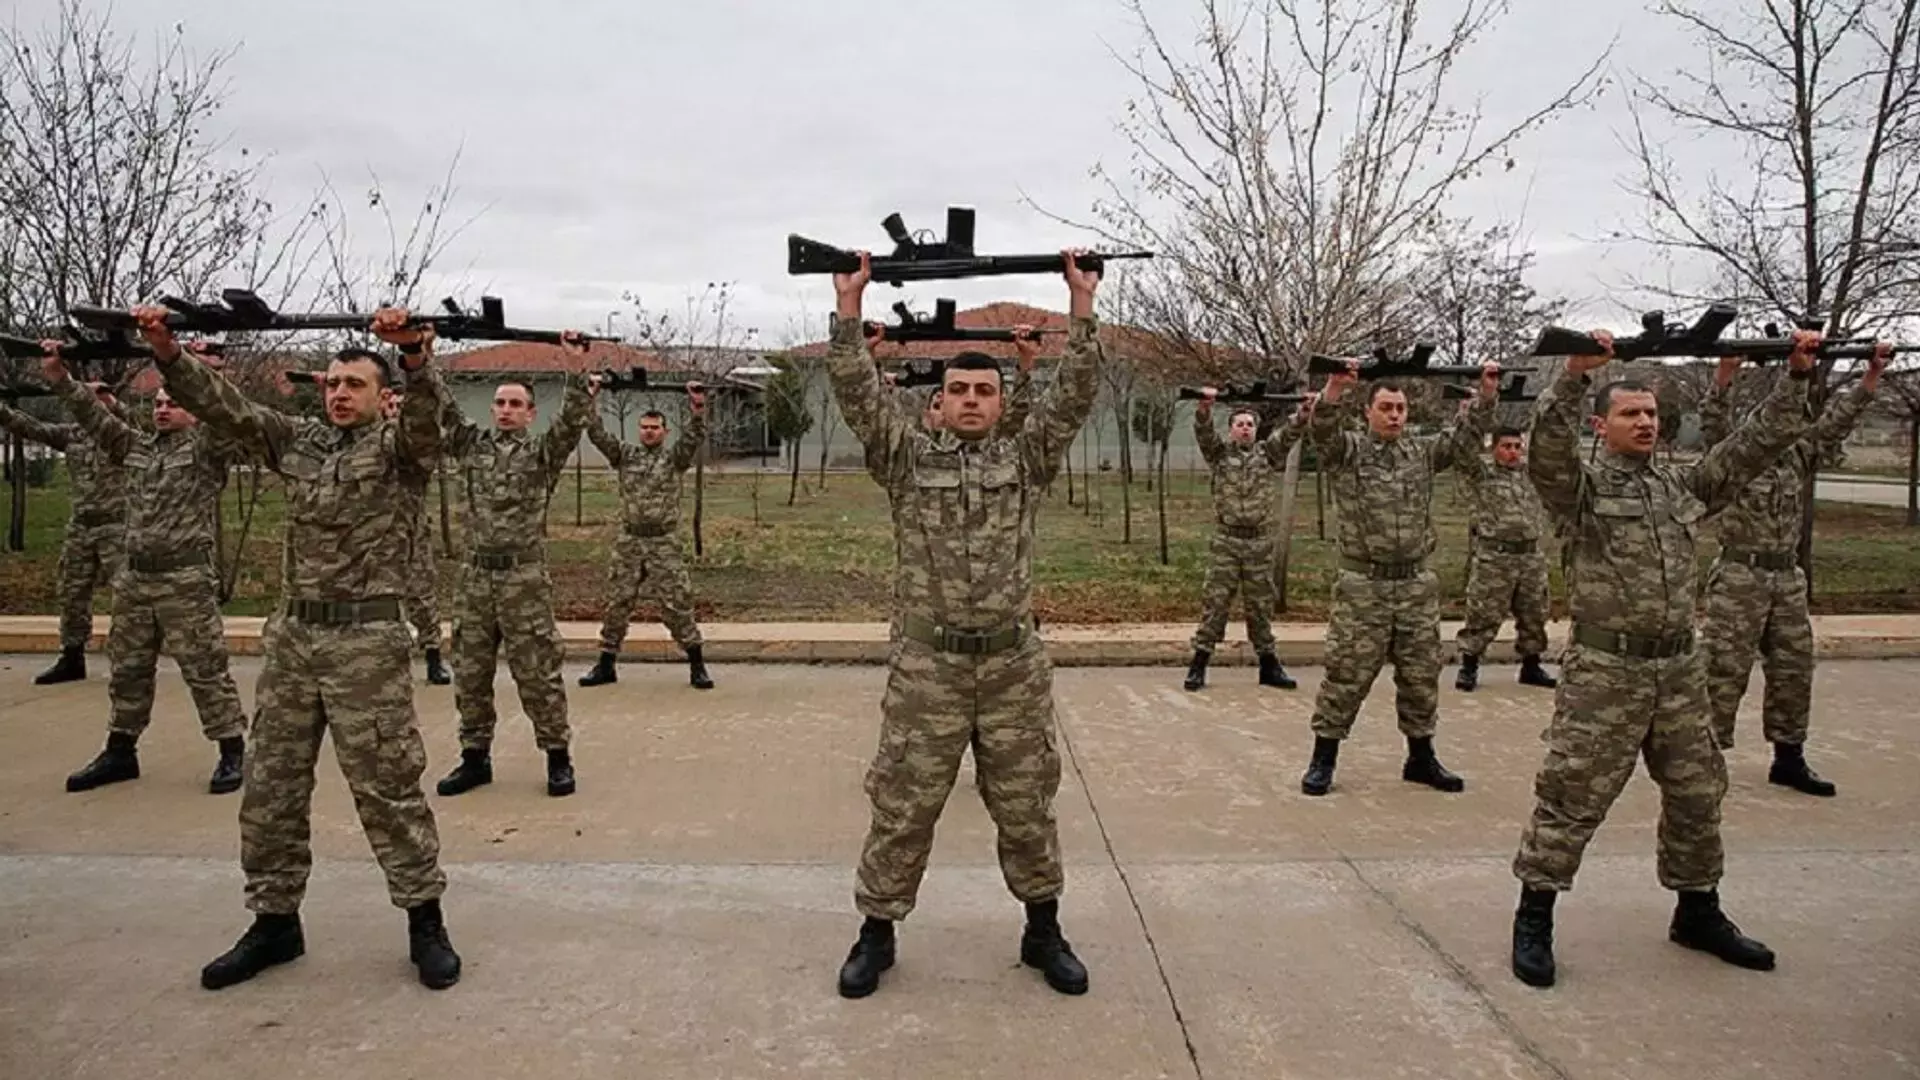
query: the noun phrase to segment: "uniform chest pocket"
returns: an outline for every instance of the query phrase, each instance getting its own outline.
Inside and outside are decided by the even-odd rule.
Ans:
[[[305,484],[310,484],[319,480],[321,474],[322,462],[320,458],[309,453],[301,451],[294,451],[283,457],[279,464],[278,471],[290,480]]]
[[[356,454],[339,459],[335,466],[335,476],[341,483],[366,483],[378,480],[388,472],[388,464],[382,457],[371,454]]]
[[[1647,505],[1641,497],[1629,495],[1598,495],[1593,498],[1591,506],[1593,514],[1597,517],[1618,521],[1634,519],[1644,519],[1647,515]]]
[[[193,447],[189,445],[177,449],[167,454],[161,461],[161,467],[168,470],[180,470],[191,469],[195,462],[195,455]]]
[[[981,489],[992,492],[997,492],[1018,486],[1020,482],[1020,469],[1018,463],[1010,460],[987,463],[980,471]]]
[[[156,459],[152,454],[144,451],[137,451],[129,453],[126,457],[124,464],[129,470],[142,471],[148,469],[155,463]]]
[[[962,485],[961,473],[957,465],[947,464],[939,465],[922,463],[914,469],[912,480],[915,488],[939,490],[958,490]]]

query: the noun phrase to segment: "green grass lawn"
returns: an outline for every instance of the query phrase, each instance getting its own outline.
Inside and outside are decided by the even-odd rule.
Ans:
[[[747,473],[709,475],[702,523],[703,553],[692,556],[692,479],[688,480],[683,526],[700,617],[711,620],[876,620],[884,618],[892,566],[892,540],[884,495],[864,473],[829,473],[824,490],[810,473],[793,507],[786,505],[788,478],[768,473],[756,481]],[[1168,562],[1160,562],[1156,498],[1141,478],[1133,488],[1132,542],[1123,542],[1123,489],[1116,475],[1099,477],[1090,503],[1078,476],[1071,506],[1063,478],[1042,513],[1036,558],[1037,606],[1044,619],[1065,623],[1195,620],[1211,516],[1206,480],[1198,474],[1173,474],[1167,494]],[[1822,503],[1817,512],[1814,609],[1821,612],[1920,611],[1920,530],[1903,528],[1899,509]],[[573,472],[562,480],[549,511],[548,537],[558,616],[563,619],[597,619],[606,548],[617,510],[609,476],[588,472],[577,489]],[[51,485],[29,490],[25,552],[0,552],[0,614],[47,614],[55,611],[57,554],[68,509],[64,469]],[[264,614],[277,596],[283,503],[276,482],[268,480],[258,500],[228,614]],[[1319,533],[1312,477],[1302,480],[1284,619],[1311,620],[1323,618],[1336,554]],[[1464,513],[1453,479],[1445,478],[1436,505],[1441,546],[1436,558],[1451,615],[1458,616],[1464,580]],[[247,487],[236,477],[222,501],[229,564]],[[445,560],[440,566],[444,618],[457,566]],[[460,524],[457,498],[452,512],[455,544]]]

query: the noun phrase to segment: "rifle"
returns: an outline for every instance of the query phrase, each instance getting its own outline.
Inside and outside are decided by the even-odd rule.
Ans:
[[[1708,358],[1735,356],[1759,362],[1784,359],[1792,353],[1792,341],[1775,322],[1764,325],[1762,338],[1721,338],[1738,313],[1731,304],[1713,304],[1690,326],[1668,325],[1663,311],[1649,311],[1641,317],[1641,333],[1613,339],[1613,359],[1625,362],[1654,357],[1691,357]],[[1606,353],[1590,334],[1550,325],[1541,332],[1530,354],[1536,356],[1592,356]],[[1821,357],[1864,358],[1873,355],[1872,339],[1848,338],[1824,342],[1818,352]],[[1824,329],[1824,319],[1804,318],[1796,322],[1799,329],[1818,331]]]
[[[1244,388],[1231,387],[1220,390],[1213,399],[1217,403],[1282,404],[1292,403],[1296,404],[1305,400],[1305,395],[1294,393],[1270,392],[1266,380],[1251,382]],[[1177,400],[1204,400],[1204,395],[1201,388],[1182,386],[1177,391]]]
[[[983,342],[1015,342],[1020,336],[1014,328],[961,328],[956,326],[956,301],[949,299],[937,300],[934,316],[930,317],[913,313],[904,301],[896,302],[892,307],[901,320],[897,325],[886,325],[867,322],[863,327],[869,335],[876,327],[882,330],[884,342],[936,341]],[[1038,341],[1042,335],[1065,333],[1060,329],[1031,330],[1026,340]]]
[[[1364,380],[1419,378],[1437,378],[1478,377],[1483,373],[1480,365],[1431,364],[1431,358],[1437,350],[1433,344],[1423,342],[1415,345],[1409,355],[1403,358],[1394,358],[1383,348],[1376,348],[1368,358],[1356,358],[1360,363],[1358,378]],[[1336,375],[1348,373],[1349,360],[1313,353],[1309,358],[1308,373],[1314,375]],[[1503,373],[1535,371],[1533,367],[1503,367]],[[1532,355],[1556,355],[1536,353]]]
[[[944,377],[947,361],[943,358],[908,358],[902,362],[902,368],[893,385],[900,389],[909,389],[924,386],[938,387],[944,385]]]
[[[127,359],[154,360],[154,354],[149,347],[132,339],[126,332],[117,330],[100,337],[91,337],[71,331],[60,351],[61,358],[69,364],[82,365],[104,360]],[[39,341],[11,335],[0,335],[0,354],[10,357],[43,358],[46,354]],[[216,342],[200,342],[195,347],[206,355],[224,355],[225,344]]]
[[[620,392],[629,391],[667,393],[688,393],[689,382],[652,382],[646,368],[635,366],[623,372],[609,369],[600,371],[602,389]]]
[[[371,330],[373,315],[355,313],[281,313],[248,289],[225,289],[218,304],[201,304],[175,297],[163,297],[160,303],[171,310],[165,321],[174,332],[207,333],[286,331]],[[445,314],[410,314],[408,327],[431,327],[439,338],[450,340],[511,341],[561,345],[561,332],[510,327],[505,323],[503,303],[498,297],[483,297],[480,314],[467,313],[451,298],[442,299]],[[68,314],[86,328],[129,331],[138,329],[131,311],[76,304]],[[584,341],[614,341],[619,339],[605,336],[581,335]]]
[[[871,278],[900,287],[907,281],[944,280],[1018,274],[1064,273],[1065,259],[1061,254],[1007,255],[977,255],[974,249],[975,210],[951,205],[947,212],[947,228],[945,240],[916,240],[897,211],[883,220],[882,227],[896,244],[892,254],[870,258]],[[789,275],[852,273],[859,271],[859,254],[790,233],[789,238]],[[1085,271],[1103,273],[1105,260],[1153,258],[1153,252],[1132,251],[1108,253],[1090,253],[1075,258],[1076,266]]]
[[[1527,394],[1525,389],[1527,378],[1525,374],[1518,374],[1513,377],[1510,383],[1501,387],[1497,394],[1497,401],[1504,403],[1524,403],[1537,401],[1539,394]],[[1444,396],[1460,399],[1467,399],[1476,396],[1478,392],[1478,387],[1449,383],[1441,387]]]

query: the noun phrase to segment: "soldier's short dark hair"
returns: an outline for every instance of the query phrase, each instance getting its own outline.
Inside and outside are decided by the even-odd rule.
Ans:
[[[1260,415],[1255,409],[1247,407],[1241,407],[1233,410],[1229,416],[1229,422],[1230,424],[1241,415],[1247,415],[1253,417],[1257,428],[1260,419]]]
[[[1494,433],[1494,442],[1498,443],[1501,439],[1511,438],[1524,439],[1524,431],[1517,427],[1506,425],[1497,428]]]
[[[367,362],[373,365],[377,371],[379,385],[384,387],[392,384],[392,366],[388,359],[381,354],[367,349],[352,347],[342,349],[335,353],[332,359],[336,362]]]
[[[641,414],[640,420],[652,419],[659,420],[664,427],[666,420],[665,414],[657,410],[649,410]]]
[[[962,352],[946,363],[947,370],[981,371],[992,371],[1004,381],[999,362],[988,354],[976,351]]]
[[[522,389],[527,396],[527,402],[530,408],[537,406],[535,387],[530,383],[513,380],[508,380],[497,385],[496,390],[508,386],[516,386]]]
[[[1650,384],[1631,379],[1622,379],[1597,388],[1593,398],[1592,415],[1602,417],[1609,415],[1613,398],[1617,393],[1644,393],[1657,396],[1657,391]]]
[[[1400,381],[1391,379],[1373,381],[1370,384],[1366,401],[1366,405],[1370,408],[1380,393],[1390,391],[1406,395],[1406,390]]]

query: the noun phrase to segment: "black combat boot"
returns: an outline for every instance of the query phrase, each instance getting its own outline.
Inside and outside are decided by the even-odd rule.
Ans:
[[[1464,790],[1464,781],[1444,767],[1437,759],[1430,737],[1408,737],[1408,757],[1403,767],[1403,780],[1427,785],[1444,792],[1460,792]]]
[[[244,738],[239,735],[218,740],[219,758],[209,782],[209,793],[214,794],[232,793],[242,786],[244,774]]]
[[[477,748],[463,748],[461,752],[461,763],[437,783],[437,793],[443,796],[459,795],[476,787],[492,783],[493,777],[489,747]]]
[[[839,972],[837,989],[842,997],[861,998],[869,995],[877,989],[881,974],[892,967],[895,961],[895,945],[894,922],[870,916],[864,920],[856,942]]]
[[[36,685],[47,685],[86,679],[86,667],[83,647],[63,647],[57,660],[33,679]]]
[[[1553,911],[1557,891],[1523,888],[1513,924],[1511,965],[1514,975],[1527,985],[1544,988],[1553,986],[1555,981],[1555,962],[1552,949]]]
[[[1773,742],[1774,756],[1768,778],[1770,783],[1786,786],[1810,795],[1829,797],[1836,795],[1837,789],[1833,783],[1820,777],[1806,764],[1803,745]]]
[[[1188,691],[1197,691],[1203,688],[1205,684],[1207,670],[1210,658],[1210,653],[1203,650],[1196,650],[1193,655],[1184,684],[1184,689]]]
[[[66,787],[67,792],[81,792],[109,784],[137,779],[140,775],[135,736],[120,732],[110,732],[104,750],[87,765],[67,778]]]
[[[1455,683],[1456,689],[1465,692],[1472,692],[1478,688],[1479,655],[1462,653],[1460,657],[1459,670]]]
[[[441,652],[438,648],[430,648],[425,651],[426,674],[427,680],[431,685],[449,685],[452,680],[450,674],[444,665]]]
[[[1058,899],[1026,904],[1027,919],[1021,941],[1021,959],[1023,964],[1041,971],[1047,984],[1058,992],[1071,995],[1085,994],[1088,989],[1088,974],[1085,967],[1073,953],[1058,924]]]
[[[1290,690],[1297,688],[1297,681],[1286,671],[1274,652],[1258,653],[1259,667],[1258,681],[1260,685]]]
[[[689,661],[690,684],[695,688],[704,690],[713,688],[714,684],[704,664],[703,657],[703,650],[701,646],[692,646],[685,649]]]
[[[1319,796],[1327,794],[1331,787],[1340,745],[1339,740],[1316,736],[1309,766],[1302,778],[1301,789],[1306,795]]]
[[[433,900],[408,908],[410,958],[416,967],[420,984],[435,990],[448,988],[458,982],[461,972],[461,960],[450,943],[439,900]]]
[[[580,686],[589,687],[617,682],[616,653],[602,651],[593,667],[578,680]]]
[[[1540,658],[1536,653],[1523,656],[1518,679],[1518,684],[1550,689],[1558,687],[1558,681],[1544,669]]]
[[[201,974],[201,985],[207,990],[217,990],[249,980],[270,967],[289,962],[304,954],[304,937],[298,914],[260,914],[232,948],[206,965]]]
[[[563,747],[547,750],[547,791],[550,796],[560,797],[573,794],[576,788],[575,775],[568,748]]]
[[[1758,971],[1772,970],[1775,965],[1775,954],[1761,943],[1743,935],[1738,928],[1721,910],[1716,889],[1695,891],[1680,891],[1669,931],[1670,941],[1686,947],[1710,953],[1730,964]]]

